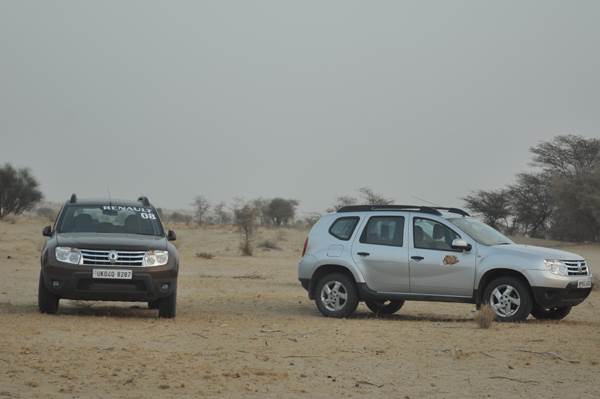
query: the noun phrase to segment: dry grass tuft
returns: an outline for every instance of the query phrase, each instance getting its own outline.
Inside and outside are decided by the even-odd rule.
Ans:
[[[197,254],[196,252],[196,257],[205,259],[209,259],[209,260],[214,258],[215,256],[214,254],[207,252],[198,252]]]
[[[9,215],[10,216],[6,216],[1,219],[0,220],[7,224],[14,225],[18,222],[17,221],[16,217]]]
[[[496,315],[494,311],[490,305],[486,304],[482,305],[478,313],[475,318],[479,328],[486,329],[490,328],[494,320]]]
[[[236,279],[241,279],[258,280],[262,280],[266,278],[257,273],[247,273],[249,274],[234,276],[231,278]]]
[[[281,250],[281,249],[277,244],[276,242],[266,239],[268,240],[261,241],[257,246],[260,248],[267,250]]]

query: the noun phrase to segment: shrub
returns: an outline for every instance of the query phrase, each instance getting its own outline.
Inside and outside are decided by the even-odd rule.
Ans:
[[[486,329],[490,328],[496,316],[495,312],[491,306],[487,304],[480,306],[479,311],[476,316],[475,319],[480,329]]]
[[[235,222],[241,234],[240,250],[244,256],[253,256],[253,244],[256,228],[257,210],[252,206],[246,205],[241,208],[235,210]]]
[[[281,249],[274,241],[270,240],[262,240],[258,245],[258,247],[268,250],[281,250]]]
[[[197,257],[210,260],[211,258],[212,260],[215,256],[214,254],[207,252],[198,252],[200,253],[196,253],[196,257]]]
[[[0,219],[10,214],[18,215],[33,208],[33,206],[41,200],[43,195],[38,189],[39,184],[35,178],[31,175],[29,169],[15,169],[8,163],[2,168],[0,168]]]

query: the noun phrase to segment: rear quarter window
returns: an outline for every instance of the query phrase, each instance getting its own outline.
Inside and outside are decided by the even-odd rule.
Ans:
[[[336,238],[342,240],[346,241],[350,239],[359,221],[359,217],[343,217],[336,219],[329,229],[329,233]]]

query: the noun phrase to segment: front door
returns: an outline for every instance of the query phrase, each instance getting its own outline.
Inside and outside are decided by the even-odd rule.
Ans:
[[[358,238],[354,242],[352,250],[352,256],[362,272],[368,287],[381,293],[410,293],[409,280],[407,233],[405,227],[406,216],[386,216],[382,215],[370,217]]]
[[[410,275],[411,293],[417,294],[466,297],[472,297],[474,284],[476,259],[475,251],[465,252],[453,249],[451,245],[452,241],[457,238],[462,238],[469,241],[469,237],[462,237],[444,223],[426,217],[412,216],[410,252]]]

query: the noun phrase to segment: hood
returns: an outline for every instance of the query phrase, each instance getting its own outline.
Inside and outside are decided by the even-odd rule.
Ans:
[[[510,244],[508,245],[499,245],[493,247],[495,252],[501,252],[512,255],[521,256],[531,256],[538,257],[542,259],[565,260],[585,260],[581,256],[570,252],[548,248],[535,246],[514,244]]]
[[[167,241],[165,237],[144,235],[128,234],[102,233],[62,233],[57,235],[57,245],[60,246],[82,249],[131,250],[135,251],[148,250],[167,250]]]

